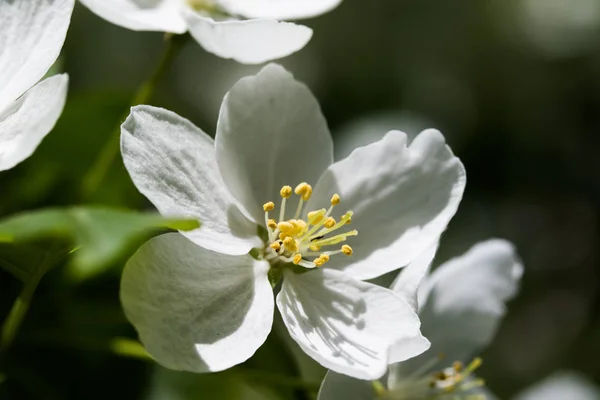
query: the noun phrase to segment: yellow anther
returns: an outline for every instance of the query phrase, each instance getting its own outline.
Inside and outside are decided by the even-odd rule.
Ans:
[[[315,225],[322,221],[323,218],[326,211],[325,209],[321,209],[321,210],[314,211],[310,211],[307,215],[309,224]]]
[[[304,201],[308,201],[311,198],[312,194],[312,186],[308,184],[305,192],[302,196],[302,198]]]
[[[286,185],[287,186],[283,186],[280,191],[280,196],[283,198],[288,198],[290,197],[292,193],[292,189],[291,187]]]
[[[303,195],[307,189],[308,185],[309,186],[306,182],[302,182],[295,187],[294,192],[298,195]]]
[[[353,253],[353,249],[348,245],[343,245],[341,248],[342,253],[348,256],[352,255]]]
[[[290,222],[286,221],[282,221],[277,224],[277,228],[282,232],[286,233],[291,231],[295,228],[294,227]]]
[[[263,205],[263,210],[266,212],[272,211],[275,207],[275,204],[272,202],[268,202]]]
[[[334,194],[331,199],[331,205],[334,206],[340,203],[340,198],[339,194]]]
[[[452,365],[452,367],[457,373],[462,371],[463,370],[463,366],[462,362],[458,361],[455,361]]]
[[[297,187],[293,190],[296,194],[301,196],[304,201],[305,201],[309,200],[312,194],[312,186],[305,182],[303,182],[296,186]]]
[[[302,258],[301,254],[296,254],[293,259],[293,263],[297,265],[301,262]]]
[[[318,268],[328,262],[330,258],[329,255],[325,254],[321,254],[320,256],[313,261]]]
[[[351,216],[348,216],[346,220],[345,219],[345,224],[351,224],[352,220]]]
[[[303,220],[299,219],[300,220],[293,220],[296,221],[292,224],[294,224],[296,229],[299,234],[305,231],[307,227],[307,223]]]
[[[322,246],[312,245],[308,247],[310,248],[309,249],[314,252],[320,251],[321,247]]]
[[[291,236],[291,235],[287,233],[281,232],[280,234],[279,232],[278,238],[283,241],[286,238]]]
[[[465,372],[468,373],[472,372],[473,371],[480,367],[482,363],[482,359],[478,357],[472,360],[472,361],[467,367]]]
[[[279,241],[275,241],[277,242],[274,242],[270,244],[270,248],[271,248],[276,251],[279,251],[281,247],[281,245]]]
[[[273,230],[277,228],[277,224],[275,220],[273,219],[269,219],[268,222],[267,226],[271,229],[273,229]]]
[[[328,217],[324,224],[325,227],[328,228],[332,228],[336,223],[335,219],[332,217]]]
[[[283,243],[286,248],[287,249],[294,252],[297,250],[297,244],[295,240],[291,237],[287,236],[283,241]]]

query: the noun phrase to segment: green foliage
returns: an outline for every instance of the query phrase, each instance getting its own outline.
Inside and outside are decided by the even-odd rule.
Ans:
[[[73,254],[70,270],[77,279],[89,278],[101,272],[141,239],[147,237],[148,233],[166,229],[189,230],[199,227],[199,221],[183,219],[166,219],[157,214],[90,206],[85,207],[53,208],[17,214],[0,221],[0,241],[21,244],[28,243],[42,239],[55,239],[72,246]],[[40,256],[26,246],[15,248],[3,246],[0,253],[0,266],[25,282],[33,275]]]

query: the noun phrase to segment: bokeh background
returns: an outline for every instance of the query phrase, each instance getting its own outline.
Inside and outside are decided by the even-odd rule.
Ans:
[[[463,252],[478,240],[501,236],[515,243],[526,268],[520,295],[512,302],[494,343],[484,353],[481,374],[501,399],[510,399],[520,390],[558,370],[577,370],[593,381],[600,382],[600,267],[600,1],[592,0],[345,0],[337,10],[307,22],[315,31],[312,41],[300,52],[279,62],[308,84],[319,99],[335,139],[337,158],[347,155],[353,147],[379,139],[390,128],[414,134],[427,127],[439,128],[467,167],[468,183],[463,202],[442,241],[438,263]],[[277,328],[252,360],[228,372],[201,376],[167,371],[146,360],[124,338],[135,339],[135,333],[122,314],[118,300],[119,275],[125,258],[100,273],[75,279],[59,264],[41,282],[18,338],[4,360],[6,379],[0,386],[0,399],[134,399],[157,400],[218,399],[312,399],[323,371],[309,364]],[[149,210],[150,206],[132,185],[118,157],[100,188],[91,195],[82,192],[82,183],[96,156],[125,112],[137,87],[150,75],[164,47],[163,34],[131,32],[105,22],[78,4],[57,70],[68,71],[71,81],[68,102],[60,122],[31,158],[14,169],[0,174],[0,215],[49,206],[90,203]],[[180,52],[150,103],[169,108],[213,134],[222,96],[239,77],[257,72],[260,66],[245,66],[207,54],[192,40]],[[0,318],[4,319],[21,288],[20,282],[0,269]]]

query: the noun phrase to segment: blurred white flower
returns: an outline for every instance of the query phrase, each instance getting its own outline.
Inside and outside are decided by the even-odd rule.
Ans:
[[[458,206],[465,186],[465,168],[447,147],[439,131],[425,130],[407,147],[405,134],[394,130],[378,142],[356,150],[348,158],[333,164],[332,139],[316,99],[305,85],[298,82],[280,66],[268,65],[255,76],[243,78],[229,91],[222,103],[215,141],[190,122],[169,111],[147,106],[136,106],[122,127],[122,151],[124,163],[137,187],[164,215],[196,217],[204,224],[196,231],[162,235],[147,242],[127,263],[122,280],[121,297],[127,317],[134,324],[150,354],[166,367],[199,372],[223,370],[248,359],[264,341],[271,329],[274,307],[272,288],[283,278],[276,302],[288,330],[300,347],[324,367],[362,379],[376,379],[386,372],[388,363],[407,359],[423,352],[429,345],[419,332],[420,321],[410,304],[390,290],[363,281],[408,264],[438,240]],[[391,359],[387,353],[392,343],[398,346]],[[342,204],[354,211],[336,212]],[[287,184],[299,183],[294,190]]]
[[[521,0],[518,19],[521,23],[521,27],[528,41],[539,50],[550,56],[576,56],[587,50],[595,49],[596,44],[600,36],[600,3],[596,0]]]
[[[600,389],[594,385],[579,373],[567,371],[561,371],[553,374],[545,379],[541,382],[534,385],[516,396],[514,400],[600,400]]]
[[[45,136],[51,131],[62,111],[66,99],[68,80],[67,74],[54,76],[37,83],[46,73],[58,57],[64,42],[75,0],[15,0],[13,1],[0,1],[0,170],[10,169],[31,155]]]
[[[327,12],[338,6],[342,0],[154,0],[80,0],[93,12],[112,23],[130,29],[140,31],[160,31],[180,34],[188,31],[205,50],[223,58],[230,58],[242,63],[257,64],[287,56],[303,48],[312,37],[312,30],[305,26],[283,21],[307,18],[317,16]]]
[[[379,394],[384,398],[397,400],[458,399],[482,385],[473,373],[481,361],[477,358],[469,362],[469,358],[486,346],[492,339],[505,310],[505,302],[516,294],[523,269],[512,245],[504,240],[495,239],[477,244],[466,253],[443,264],[431,274],[426,276],[436,251],[435,246],[426,251],[410,265],[404,268],[392,286],[393,290],[406,300],[417,310],[422,323],[422,331],[431,342],[431,349],[418,357],[390,366],[386,387],[377,387],[368,382],[360,381],[329,371],[323,381],[318,400],[342,399],[357,400],[371,400]]]

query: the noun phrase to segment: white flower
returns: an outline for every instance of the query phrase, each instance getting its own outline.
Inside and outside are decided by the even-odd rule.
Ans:
[[[386,388],[381,388],[379,393],[371,383],[357,380],[329,371],[321,387],[318,400],[342,399],[357,400],[372,400],[377,394],[388,400],[420,400],[431,399],[448,400],[461,399],[470,394],[471,389],[479,390],[481,383],[472,373],[482,361],[477,358],[469,362],[469,358],[486,346],[492,339],[505,312],[505,302],[516,294],[523,268],[511,244],[503,240],[494,239],[475,245],[465,254],[443,264],[430,275],[426,275],[436,250],[435,246],[426,251],[414,262],[402,270],[392,289],[419,310],[419,316],[422,322],[422,331],[431,342],[431,349],[418,357],[390,366]],[[441,354],[445,356],[441,359],[437,356]]]
[[[66,99],[68,79],[66,74],[54,76],[36,84],[46,73],[57,58],[64,42],[75,0],[15,0],[13,1],[0,1],[0,171],[10,169],[31,155],[45,136],[50,132],[61,113]]]
[[[542,381],[525,390],[516,396],[514,400],[600,400],[600,389],[579,373],[568,371],[560,371],[551,375]]]
[[[179,34],[188,31],[204,49],[220,57],[233,59],[244,64],[257,64],[287,56],[303,48],[311,38],[313,32],[309,27],[280,20],[294,20],[318,16],[335,8],[342,0],[80,0],[92,11],[112,23],[137,31],[161,31]]]
[[[408,303],[391,291],[362,281],[406,265],[437,240],[460,203],[465,183],[465,171],[438,131],[423,131],[408,148],[404,132],[391,131],[381,141],[359,149],[340,162],[332,163],[332,140],[317,102],[307,87],[296,81],[282,67],[270,64],[255,76],[243,78],[228,92],[221,107],[215,141],[190,122],[167,110],[146,106],[135,106],[122,127],[122,151],[124,163],[137,187],[164,215],[197,217],[204,224],[197,231],[162,235],[146,243],[129,261],[123,275],[121,296],[126,314],[137,329],[148,351],[162,364],[170,368],[201,372],[222,370],[247,360],[264,341],[271,329],[274,307],[271,285],[284,278],[276,303],[291,335],[305,352],[326,367],[362,379],[376,379],[386,371],[389,362],[407,359],[424,351],[429,343],[420,335],[418,318]],[[390,360],[387,350],[396,340],[401,350]],[[298,184],[294,194],[289,184]]]

